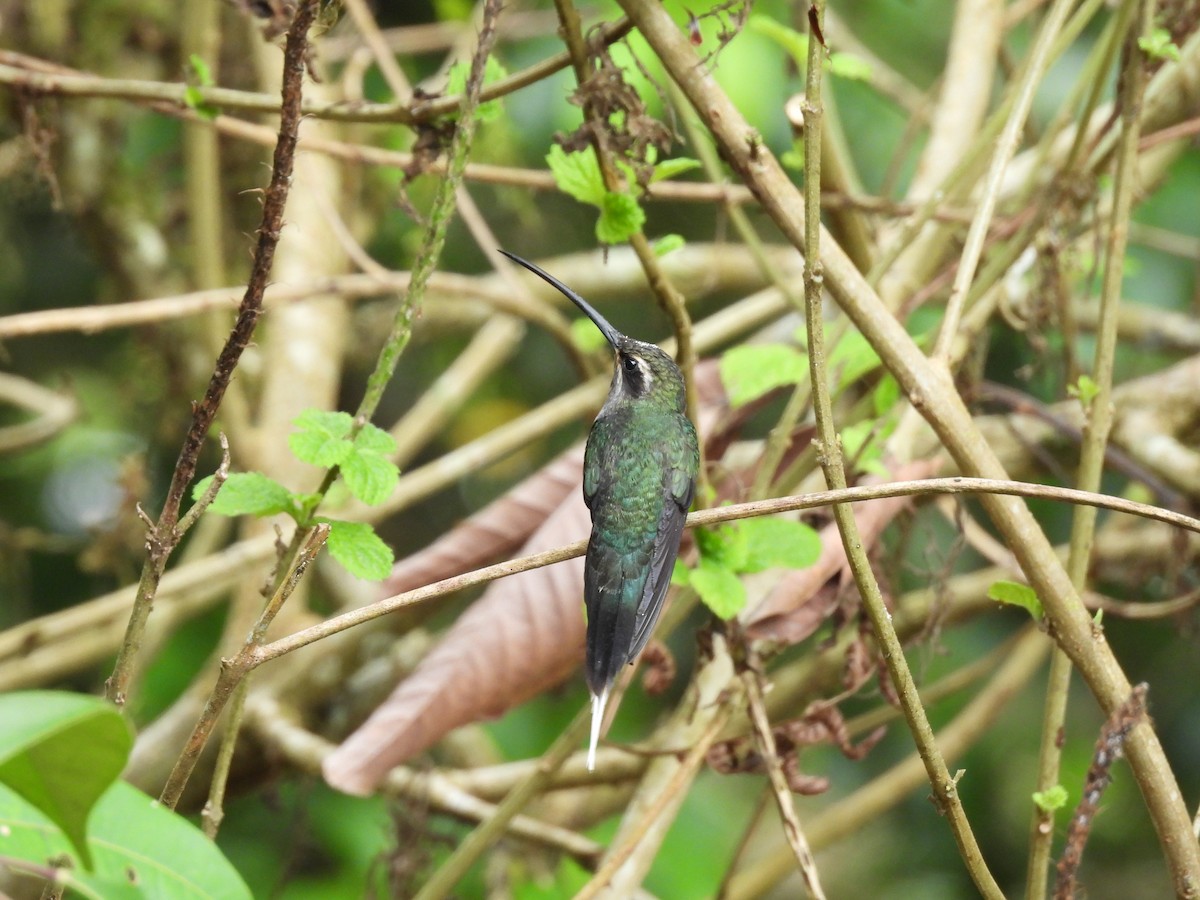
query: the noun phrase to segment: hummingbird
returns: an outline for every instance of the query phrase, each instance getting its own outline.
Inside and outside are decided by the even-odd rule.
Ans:
[[[580,295],[541,268],[503,250],[504,255],[540,277],[566,296],[592,321],[611,346],[614,356],[614,372],[607,399],[590,429],[585,452],[582,494],[591,514],[592,528],[585,559],[584,593],[587,625],[585,674],[592,700],[591,734],[587,762],[589,771],[594,770],[596,749],[611,687],[622,666],[634,662],[648,641],[664,604],[687,513],[693,498],[699,459],[697,433],[687,414],[684,376],[672,358],[656,345],[631,338],[618,331]]]

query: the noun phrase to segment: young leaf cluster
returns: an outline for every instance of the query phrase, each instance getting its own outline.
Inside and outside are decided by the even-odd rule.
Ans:
[[[600,211],[596,226],[596,236],[602,243],[615,244],[623,242],[641,231],[646,217],[631,188],[621,191],[607,190],[593,146],[568,154],[560,145],[553,145],[545,159],[559,189],[581,202],[595,207]],[[699,166],[698,160],[678,158],[655,164],[649,183],[676,176]],[[629,186],[637,183],[636,172],[626,163],[617,159],[617,165]],[[682,245],[682,238],[677,235],[664,237],[664,249],[656,249],[660,256]]]
[[[355,577],[378,580],[388,576],[393,562],[393,553],[368,524],[314,516],[322,497],[318,494],[294,492],[267,476],[256,472],[230,474],[209,509],[215,513],[228,516],[252,515],[260,518],[285,513],[302,529],[321,522],[332,526],[327,545],[334,558]],[[328,469],[336,467],[346,487],[355,498],[369,505],[377,505],[387,499],[397,482],[400,472],[388,457],[395,449],[395,441],[388,433],[367,422],[355,434],[353,417],[344,412],[309,409],[293,420],[298,429],[289,435],[288,444],[294,455],[302,461]],[[197,483],[193,491],[194,498],[202,497],[212,481],[211,476]]]
[[[700,554],[698,564],[690,570],[677,566],[675,580],[690,584],[713,613],[725,620],[733,618],[746,606],[747,596],[739,576],[778,567],[799,569],[812,565],[821,553],[820,537],[814,529],[803,523],[775,517],[749,519],[708,529],[696,529],[696,539]]]

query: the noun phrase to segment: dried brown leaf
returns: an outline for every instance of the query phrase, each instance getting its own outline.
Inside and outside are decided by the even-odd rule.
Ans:
[[[462,522],[428,546],[397,563],[388,579],[382,585],[383,596],[391,596],[467,572],[512,553],[559,507],[570,492],[579,490],[584,448],[580,445],[562,454],[480,511]]]
[[[433,651],[352,736],[324,760],[323,769],[326,780],[341,791],[370,794],[390,769],[426,749],[455,727],[495,716],[564,680],[582,661],[584,650],[584,625],[582,595],[583,559],[577,558],[496,581],[459,618]],[[522,548],[522,554],[534,553],[588,537],[591,521],[580,491],[573,489]],[[580,475],[578,462],[574,470],[577,483]]]

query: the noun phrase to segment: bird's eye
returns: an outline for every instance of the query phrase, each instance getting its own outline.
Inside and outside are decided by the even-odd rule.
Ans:
[[[638,372],[638,364],[636,358],[629,356],[624,356],[622,359],[624,370],[630,373],[634,373]]]

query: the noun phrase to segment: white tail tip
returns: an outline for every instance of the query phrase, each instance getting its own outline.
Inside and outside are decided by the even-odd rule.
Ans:
[[[592,696],[592,712],[591,733],[587,761],[587,768],[589,772],[594,771],[596,750],[599,740],[610,687],[606,686],[600,694]]]

